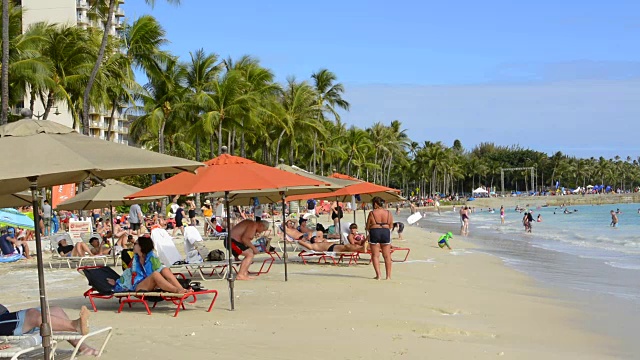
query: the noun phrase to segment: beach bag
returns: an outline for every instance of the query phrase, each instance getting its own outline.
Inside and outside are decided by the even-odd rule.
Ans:
[[[210,261],[221,261],[225,260],[226,257],[224,252],[222,250],[218,249],[217,249],[209,252],[209,253],[207,256],[207,260]]]

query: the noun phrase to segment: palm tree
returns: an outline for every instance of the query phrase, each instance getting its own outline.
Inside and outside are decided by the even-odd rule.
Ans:
[[[338,77],[332,72],[327,69],[322,69],[310,75],[313,81],[313,85],[316,92],[318,109],[317,118],[318,121],[325,120],[325,114],[329,114],[337,121],[341,119],[337,112],[337,108],[349,111],[350,105],[342,96],[345,90],[343,84],[339,83],[335,83]],[[313,137],[313,173],[316,173],[317,157],[316,153],[317,133]]]
[[[196,161],[201,161],[201,142],[209,138],[211,134],[207,132],[202,115],[213,107],[213,103],[209,94],[212,90],[217,77],[221,69],[218,63],[218,56],[213,53],[206,53],[204,49],[199,49],[194,53],[190,53],[190,62],[186,65],[185,84],[188,91],[183,106],[183,112],[186,116],[190,125],[191,139],[195,140],[195,151]]]
[[[348,176],[352,174],[351,167],[352,163],[354,159],[363,159],[365,154],[370,148],[372,144],[368,136],[367,132],[352,125],[348,130],[346,134],[345,141],[345,149],[348,156],[346,167]]]
[[[105,54],[109,37],[109,31],[111,28],[116,6],[119,0],[108,0],[108,4],[106,13],[104,12],[105,2],[106,0],[88,0],[97,15],[104,14],[104,26],[102,39],[93,68],[91,72],[84,91],[82,105],[83,103],[82,116],[83,133],[88,136],[89,130],[88,126],[89,122],[90,95],[100,67],[102,64]],[[152,6],[155,6],[155,0],[145,0],[146,3]],[[170,3],[179,4],[181,0],[165,0]]]
[[[134,139],[138,141],[147,141],[152,140],[154,132],[157,136],[157,150],[161,153],[165,154],[165,131],[168,125],[179,129],[181,124],[176,124],[175,109],[184,99],[186,89],[182,86],[184,73],[184,68],[178,63],[177,59],[170,59],[163,67],[161,73],[154,76],[149,79],[149,83],[145,85],[145,93],[141,97],[145,114],[136,119],[132,124],[130,132]]]

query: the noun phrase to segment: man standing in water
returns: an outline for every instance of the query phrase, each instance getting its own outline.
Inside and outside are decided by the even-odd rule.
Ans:
[[[254,278],[249,276],[249,267],[255,254],[260,252],[252,242],[257,233],[263,232],[269,228],[269,223],[266,221],[255,221],[248,219],[242,221],[233,227],[229,235],[231,244],[229,244],[225,238],[225,246],[228,250],[230,247],[233,256],[237,258],[241,255],[245,255],[240,265],[236,279],[239,280],[249,280]]]
[[[611,227],[616,227],[618,222],[618,219],[616,214],[617,213],[612,210],[610,212],[612,220],[610,224]]]

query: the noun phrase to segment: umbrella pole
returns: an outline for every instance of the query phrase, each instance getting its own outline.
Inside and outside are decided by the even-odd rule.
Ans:
[[[112,204],[113,203],[109,202],[109,209],[111,225],[110,226],[112,236],[111,238],[112,242],[111,243],[111,250],[113,255],[114,267],[118,266],[117,265],[117,261],[115,247],[115,238],[114,229],[115,225],[113,219],[113,209]]]
[[[338,216],[338,229],[336,229],[336,232],[339,236],[340,244],[343,244],[343,242],[341,228],[341,218],[342,217]],[[340,206],[339,201],[338,203],[338,199],[336,196],[336,207],[339,208]],[[344,209],[342,209],[343,215],[344,213]],[[348,239],[347,239],[344,241],[348,241]]]
[[[282,224],[283,236],[283,245],[284,243],[283,257],[285,276],[285,281],[288,281],[288,273],[287,260],[288,254],[287,256],[286,231],[286,224],[285,203],[285,193],[281,191],[282,203],[282,212],[283,220]]]
[[[40,220],[37,196],[37,178],[29,178],[30,183],[30,189],[32,193],[32,202],[34,218],[34,227],[36,246],[36,256],[37,260],[38,276],[40,299],[40,303],[42,323],[40,327],[40,333],[42,337],[42,344],[44,351],[44,359],[51,359],[51,329],[49,321],[49,310],[47,301],[44,275],[43,256],[39,224]]]
[[[228,256],[228,275],[227,277],[230,295],[230,300],[231,308],[232,312],[235,308],[234,286],[235,278],[233,273],[232,262],[231,240],[230,236],[231,228],[230,214],[229,199],[228,200],[229,191],[225,191],[225,203],[227,224],[227,236],[226,241]],[[223,216],[223,224],[225,220]]]

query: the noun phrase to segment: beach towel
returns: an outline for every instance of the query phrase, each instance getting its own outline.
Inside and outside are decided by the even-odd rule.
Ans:
[[[23,258],[24,257],[20,254],[11,254],[9,255],[0,255],[0,263],[5,263],[14,262],[19,260]]]
[[[151,233],[151,237],[154,243],[155,252],[165,266],[170,266],[177,262],[182,260],[182,257],[174,244],[173,239],[166,230],[162,229],[154,229]]]
[[[202,263],[208,254],[208,250],[200,244],[203,240],[201,235],[195,226],[186,226],[184,229],[184,249],[186,257],[185,262],[189,264]]]

